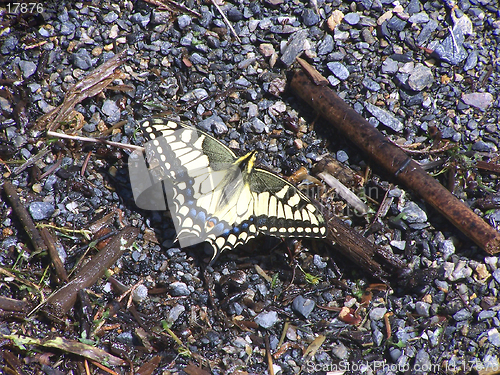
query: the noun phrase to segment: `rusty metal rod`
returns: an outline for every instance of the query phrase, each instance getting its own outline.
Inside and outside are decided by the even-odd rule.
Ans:
[[[453,225],[487,252],[493,254],[500,252],[500,233],[478,216],[467,206],[453,195],[436,180],[425,172],[422,168],[399,148],[393,144],[381,133],[346,103],[330,88],[323,86],[317,85],[302,71],[297,71],[292,78],[291,87],[305,101],[361,149],[376,163],[398,178],[401,182],[421,196],[427,202],[448,219]]]

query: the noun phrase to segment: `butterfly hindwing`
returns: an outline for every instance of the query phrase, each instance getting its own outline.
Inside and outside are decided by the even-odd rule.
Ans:
[[[227,146],[211,136],[197,129],[173,120],[151,119],[141,123],[142,132],[147,140],[146,153],[150,172],[155,174],[158,181],[162,181],[168,204],[181,246],[186,246],[205,241],[209,242],[214,250],[214,256],[222,251],[231,249],[255,237],[260,233],[281,237],[323,237],[327,234],[323,217],[311,200],[287,181],[268,171],[254,167],[255,151],[238,158]]]
[[[255,201],[254,214],[257,218],[256,222],[259,232],[280,237],[313,237],[320,238],[325,236],[326,232],[325,223],[323,217],[316,206],[312,203],[310,199],[301,192],[294,186],[287,181],[266,170],[256,168],[252,174],[250,181],[250,185]]]

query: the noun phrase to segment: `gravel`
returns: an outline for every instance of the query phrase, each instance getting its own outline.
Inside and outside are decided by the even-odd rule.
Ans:
[[[209,2],[186,2],[187,11],[172,7],[164,11],[145,1],[43,2],[43,13],[1,14],[3,28],[0,34],[1,102],[0,166],[2,179],[11,181],[35,224],[48,224],[68,272],[98,252],[81,231],[118,208],[121,216],[110,225],[112,233],[129,224],[140,230],[134,250],[126,251],[109,271],[124,285],[135,288],[129,303],[100,278],[88,293],[90,310],[77,306],[62,318],[67,330],[35,311],[30,320],[2,314],[0,333],[37,337],[58,336],[76,341],[85,338],[101,349],[123,354],[138,368],[159,357],[155,372],[181,374],[194,363],[215,374],[236,373],[262,374],[268,372],[266,341],[270,348],[276,373],[327,373],[333,364],[409,366],[409,373],[457,373],[500,368],[499,272],[497,256],[486,254],[405,186],[401,186],[307,106],[287,87],[298,55],[324,75],[337,94],[394,143],[403,148],[489,224],[500,229],[498,163],[500,103],[498,69],[500,30],[498,7],[491,1],[436,2],[405,0],[397,2],[368,0],[323,2],[247,1],[218,3],[241,41],[232,32],[216,7]],[[212,255],[201,245],[183,249],[175,247],[176,233],[168,213],[139,210],[134,202],[127,170],[129,151],[79,142],[49,139],[36,120],[61,104],[70,87],[123,49],[127,56],[107,89],[76,104],[71,117],[58,123],[59,132],[97,138],[113,126],[106,139],[143,146],[143,137],[135,131],[138,121],[158,115],[176,118],[204,130],[231,147],[238,156],[255,149],[262,167],[287,176],[304,166],[308,170],[327,153],[357,173],[363,188],[352,188],[377,213],[385,196],[388,204],[381,216],[361,218],[341,210],[345,204],[326,188],[322,202],[337,206],[340,219],[406,265],[405,273],[391,277],[385,284],[320,241],[289,242],[265,236],[224,254],[208,266]],[[0,199],[0,260],[4,271],[1,296],[23,300],[34,306],[61,286],[48,253],[36,254],[11,204]],[[23,350],[6,340],[3,347],[21,361],[16,365],[26,373],[61,373],[80,366],[81,361],[60,351],[40,361],[31,348]],[[103,331],[85,330],[88,320],[105,324]],[[22,171],[16,171],[25,161],[42,153],[46,146],[48,151]],[[322,343],[313,354],[303,355],[312,343]],[[383,375],[398,372],[381,369],[372,373]],[[37,347],[42,356],[50,351]],[[350,311],[343,319],[338,312]]]

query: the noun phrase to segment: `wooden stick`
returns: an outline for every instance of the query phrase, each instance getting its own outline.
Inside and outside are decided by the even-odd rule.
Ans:
[[[50,318],[58,318],[65,314],[74,304],[77,298],[77,294],[79,290],[92,286],[104,273],[123,253],[126,249],[132,245],[139,233],[138,229],[131,227],[126,227],[109,242],[106,246],[81,268],[77,274],[66,284],[55,293],[48,298],[44,309]],[[31,314],[41,306],[39,306],[29,314]]]
[[[24,228],[30,239],[37,254],[47,250],[47,247],[27,210],[20,200],[15,187],[8,181],[5,181],[3,185],[3,190],[4,190],[13,210],[16,214]]]
[[[0,296],[0,310],[9,311],[15,311],[19,312],[24,311],[29,307],[29,305],[26,301],[22,300],[18,300],[2,296]]]
[[[63,283],[67,283],[69,281],[67,273],[57,250],[54,238],[46,227],[42,227],[40,231],[41,235],[45,242],[48,248],[51,259],[55,269],[56,273],[59,278]]]
[[[303,71],[297,71],[291,81],[291,86],[303,100],[310,104],[313,108],[338,129],[369,156],[375,163],[382,166],[408,187],[412,189],[444,216],[463,233],[491,255],[500,252],[500,234],[477,215],[461,201],[454,196],[436,180],[430,176],[414,161],[399,148],[393,144],[381,133],[346,103],[331,89],[327,87],[315,85],[309,77]]]

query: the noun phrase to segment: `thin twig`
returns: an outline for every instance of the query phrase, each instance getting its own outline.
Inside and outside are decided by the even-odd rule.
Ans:
[[[267,359],[268,369],[270,375],[274,375],[274,371],[273,360],[271,353],[270,346],[269,334],[264,337],[265,341],[266,355]]]
[[[129,144],[125,144],[111,141],[103,140],[104,139],[86,137],[69,135],[61,133],[51,131],[47,131],[47,135],[49,136],[78,141],[97,143],[99,143],[124,149],[129,149],[135,151],[144,151],[144,147]]]
[[[92,151],[90,151],[88,152],[81,169],[80,174],[83,177],[85,175],[85,171],[87,167],[89,161],[92,154]]]
[[[40,181],[44,179],[46,177],[51,174],[57,169],[59,168],[62,163],[62,153],[59,153],[56,161],[49,169],[38,178],[39,180]]]
[[[29,167],[35,163],[39,160],[41,160],[50,150],[49,146],[45,146],[42,150],[39,151],[37,155],[33,156],[29,159],[22,165],[20,166],[15,168],[13,172],[13,176],[15,176],[22,172]]]
[[[177,8],[182,11],[190,14],[196,17],[201,18],[202,16],[201,14],[191,9],[187,8],[187,7],[172,0],[166,0],[169,4],[176,8]],[[158,6],[160,8],[168,8],[167,4],[166,4],[159,0],[145,0],[145,2]]]
[[[218,4],[217,4],[215,0],[211,0],[212,3],[217,9],[221,14],[224,20],[228,27],[234,35],[238,41],[240,44],[241,42],[241,41],[239,37],[229,21],[223,11]]]

